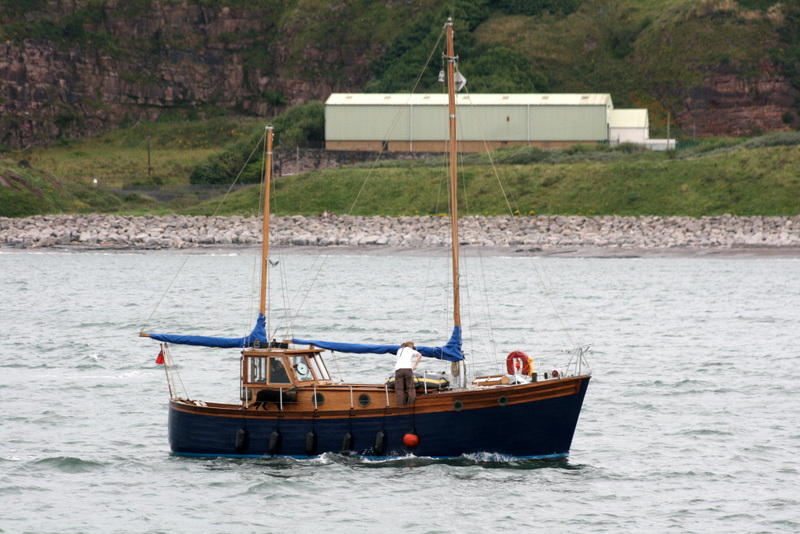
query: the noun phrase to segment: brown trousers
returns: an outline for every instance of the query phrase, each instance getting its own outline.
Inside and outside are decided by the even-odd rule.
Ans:
[[[395,371],[395,385],[397,405],[402,406],[406,404],[410,405],[414,404],[416,396],[416,391],[414,385],[413,369],[399,369]],[[408,403],[404,402],[406,393],[408,394]]]

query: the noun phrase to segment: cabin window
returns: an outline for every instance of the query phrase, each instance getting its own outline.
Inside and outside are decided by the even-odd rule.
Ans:
[[[266,382],[266,358],[249,358],[249,362],[247,372],[247,381],[251,383],[258,382]]]
[[[330,380],[330,376],[326,368],[321,356],[318,354],[309,359],[312,366],[315,375],[321,380]]]
[[[299,356],[293,356],[289,358],[290,364],[294,369],[297,377],[299,381],[307,381],[314,380],[314,376],[311,369],[308,364],[305,355],[301,355]]]
[[[270,360],[269,366],[270,374],[270,383],[275,384],[284,384],[291,383],[287,372],[282,360],[276,357],[268,359]]]

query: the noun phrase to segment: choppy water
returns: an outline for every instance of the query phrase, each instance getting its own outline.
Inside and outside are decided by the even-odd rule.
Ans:
[[[440,461],[412,457],[375,463],[331,455],[311,460],[187,459],[170,455],[166,435],[166,386],[162,367],[155,365],[156,343],[135,337],[185,257],[176,254],[2,253],[0,262],[0,532],[479,532],[511,529],[566,532],[797,532],[800,528],[800,395],[796,392],[800,376],[800,261],[792,259],[542,259],[575,343],[593,343],[591,382],[568,462],[553,463],[477,457]],[[345,341],[444,341],[449,333],[441,258],[330,257],[294,322],[294,334],[321,337],[344,331]],[[469,353],[522,349],[555,363],[562,357],[547,348],[568,346],[527,258],[485,258],[486,275],[469,268],[487,281],[495,310],[490,319],[483,317],[476,290],[467,295],[465,323],[493,324],[494,336],[481,335],[464,344]],[[254,263],[249,255],[209,254],[192,257],[151,319],[152,330],[241,336],[251,325],[249,279]],[[238,397],[237,351],[173,348],[190,396],[232,402]],[[347,379],[380,380],[391,370],[391,357],[339,357],[338,365]],[[272,273],[304,274],[315,260],[307,256],[285,256]],[[478,373],[495,370],[474,359]],[[273,307],[284,300],[273,291]],[[286,298],[299,294],[294,284]]]

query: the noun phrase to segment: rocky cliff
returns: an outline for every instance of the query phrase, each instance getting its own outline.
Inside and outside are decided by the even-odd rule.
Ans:
[[[333,91],[359,87],[367,80],[367,43],[359,50],[329,50],[316,47],[312,38],[302,50],[293,49],[293,25],[285,24],[277,31],[276,18],[280,13],[262,9],[211,7],[188,2],[152,2],[147,10],[136,11],[129,2],[113,1],[98,3],[85,0],[47,2],[47,9],[27,13],[25,22],[6,27],[6,41],[0,44],[0,143],[17,148],[59,138],[85,136],[140,120],[154,120],[166,113],[186,116],[214,114],[222,109],[268,117],[279,107],[327,97]],[[340,67],[334,71],[302,70],[305,59],[316,65],[332,61]],[[21,33],[42,38],[7,39],[16,26]],[[70,32],[70,17],[80,26]],[[46,16],[44,23],[36,18]]]
[[[24,147],[60,139],[86,136],[142,120],[201,117],[229,111],[267,117],[293,104],[325,98],[332,92],[361,91],[370,79],[369,63],[391,46],[396,51],[412,44],[395,41],[402,29],[421,19],[428,21],[441,6],[433,0],[387,0],[367,4],[350,0],[338,2],[290,2],[271,0],[212,2],[204,0],[6,0],[0,4],[0,146]],[[738,71],[733,63],[699,65],[705,76],[701,82],[676,79],[642,88],[650,103],[671,102],[669,111],[685,135],[740,135],[788,128],[798,123],[798,92],[779,66],[770,61],[770,49],[778,44],[774,36],[762,43],[730,43],[730,47],[760,47],[756,54],[763,59],[755,72],[746,62]],[[646,68],[663,70],[663,58],[651,53]],[[491,2],[477,1],[486,11],[483,20],[491,20]],[[560,65],[548,77],[569,69],[569,65]],[[628,67],[640,70],[646,66],[633,62]],[[595,61],[587,55],[575,61]],[[614,98],[627,93],[620,88]],[[594,9],[588,2],[584,11]]]
[[[741,73],[721,72],[709,74],[700,86],[688,90],[682,101],[682,109],[677,112],[676,117],[685,134],[695,133],[699,135],[730,136],[751,135],[755,133],[786,129],[790,127],[785,118],[786,114],[796,112],[793,108],[797,92],[786,77],[778,73],[774,65],[764,62],[761,66],[761,72],[756,77],[745,77]]]

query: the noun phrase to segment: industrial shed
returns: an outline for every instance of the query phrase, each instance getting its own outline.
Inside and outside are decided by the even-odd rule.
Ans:
[[[558,148],[580,143],[592,144],[609,142],[609,123],[613,105],[610,94],[459,94],[457,98],[458,147],[460,151],[473,152],[505,146],[539,146],[545,148]],[[448,113],[447,94],[351,94],[333,93],[325,104],[325,126],[326,148],[331,150],[444,151],[448,131]]]

